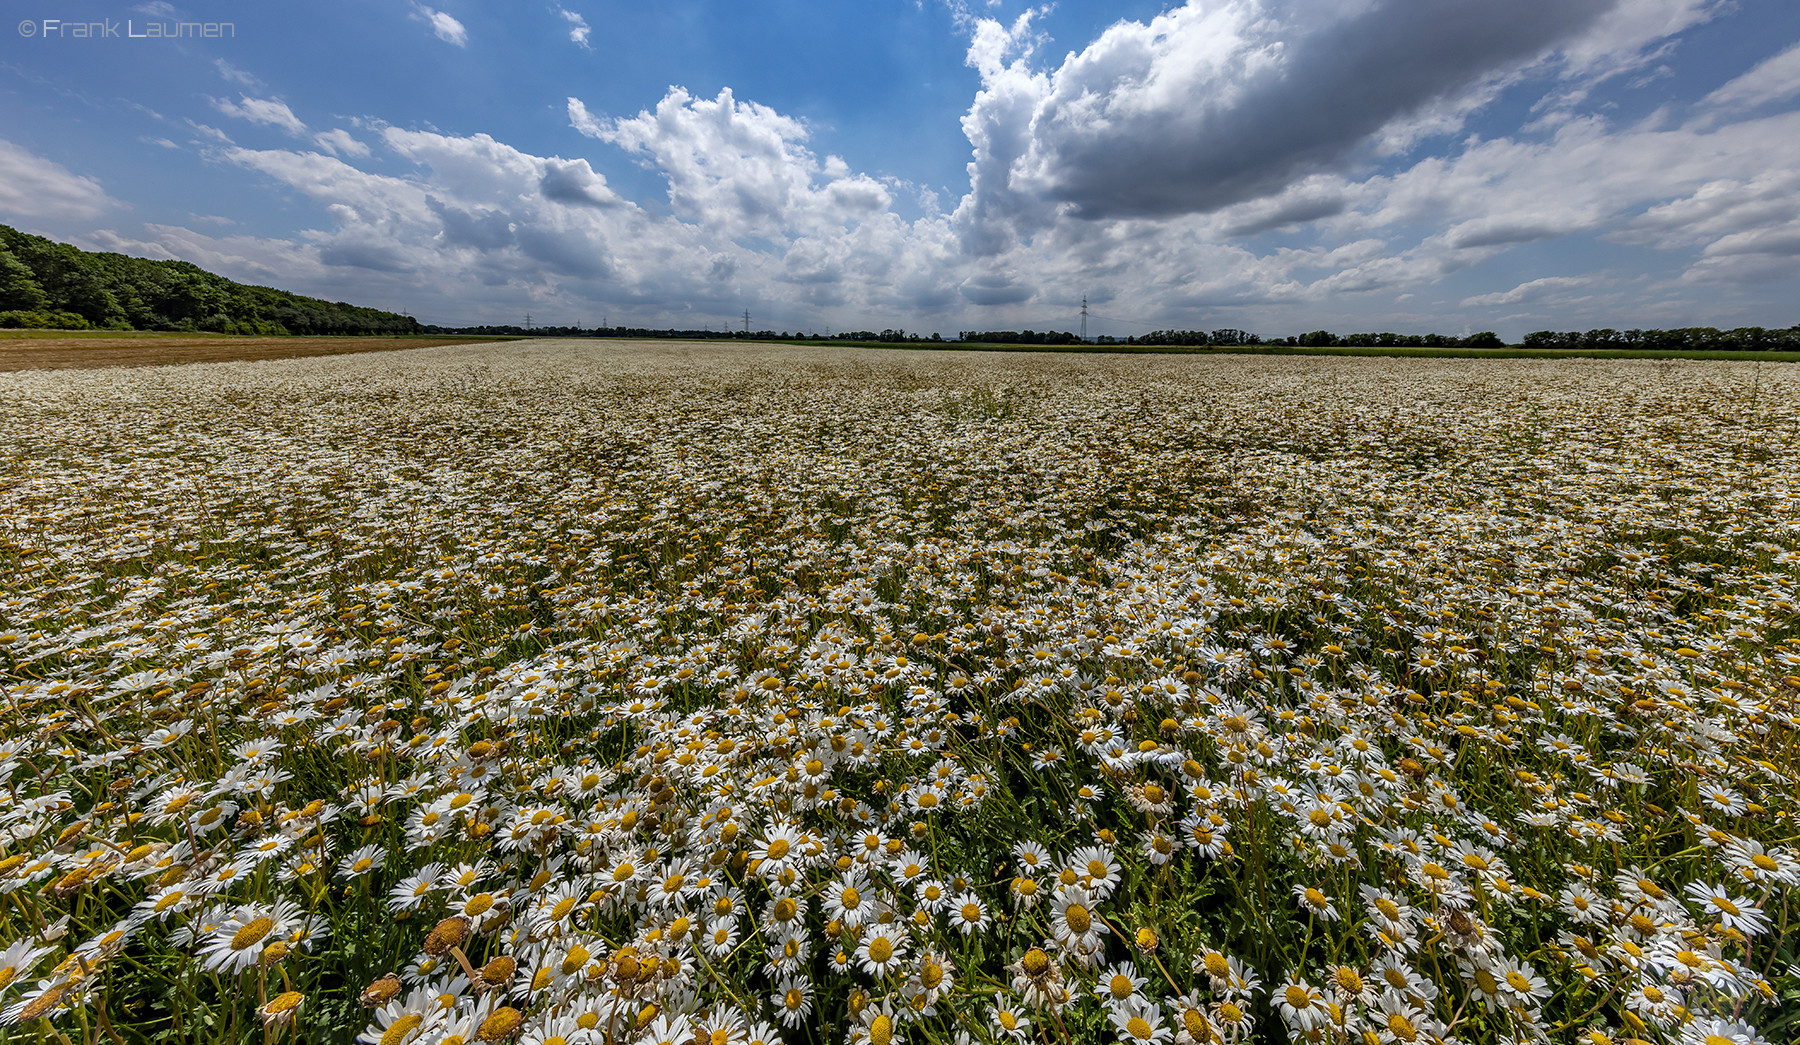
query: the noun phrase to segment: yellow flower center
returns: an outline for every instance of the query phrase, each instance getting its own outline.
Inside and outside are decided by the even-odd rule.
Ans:
[[[381,1037],[379,1045],[401,1045],[423,1021],[423,1016],[418,1013],[408,1013],[391,1024]]]
[[[1091,927],[1091,914],[1086,906],[1079,904],[1069,904],[1066,909],[1064,915],[1066,923],[1072,932],[1078,934],[1086,933]]]
[[[254,946],[267,936],[274,926],[273,920],[267,916],[259,916],[246,924],[235,933],[230,942],[232,950],[243,950]]]

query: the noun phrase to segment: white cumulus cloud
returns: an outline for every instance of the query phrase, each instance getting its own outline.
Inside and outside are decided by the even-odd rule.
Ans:
[[[466,28],[461,22],[446,12],[434,9],[416,1],[413,5],[415,18],[429,25],[439,39],[458,47],[466,47],[468,40]]]
[[[122,205],[107,194],[96,180],[73,173],[60,165],[10,141],[0,138],[0,214],[10,221],[26,218],[88,220]]]
[[[1725,109],[1747,109],[1775,102],[1785,101],[1800,94],[1800,44],[1796,44],[1757,65],[1747,72],[1733,79],[1707,96],[1704,104]]]
[[[211,99],[212,107],[222,114],[260,124],[277,127],[297,137],[306,131],[306,127],[283,101],[272,99],[261,99],[241,96],[239,101],[235,103],[228,99]]]
[[[584,49],[590,49],[589,37],[592,29],[581,14],[564,8],[559,7],[558,12],[569,25],[569,40]]]
[[[1524,282],[1509,290],[1467,297],[1460,303],[1465,307],[1473,307],[1510,305],[1539,300],[1558,292],[1585,287],[1596,282],[1596,277],[1588,276],[1571,277],[1546,277]]]
[[[829,156],[822,164],[803,144],[809,133],[801,122],[755,102],[739,102],[728,87],[714,99],[696,98],[677,86],[655,108],[632,117],[606,121],[595,119],[578,99],[569,99],[570,120],[577,130],[641,156],[668,179],[670,201],[677,216],[729,236],[816,233],[887,212],[892,200],[886,188],[868,175],[852,174],[841,159]]]
[[[314,136],[314,143],[334,155],[345,155],[359,157],[366,157],[370,155],[370,148],[341,127],[329,131],[320,133]]]
[[[252,74],[236,66],[221,57],[213,62],[222,79],[239,84],[247,89],[259,89],[263,86],[260,80]]]

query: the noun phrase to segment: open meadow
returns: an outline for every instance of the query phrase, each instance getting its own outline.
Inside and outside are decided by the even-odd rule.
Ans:
[[[1746,362],[931,353],[582,340],[450,347],[316,358],[0,375],[0,1039],[11,1043],[363,1042],[369,1045],[1141,1042],[1791,1042],[1800,1036],[1800,819],[1800,367]]]

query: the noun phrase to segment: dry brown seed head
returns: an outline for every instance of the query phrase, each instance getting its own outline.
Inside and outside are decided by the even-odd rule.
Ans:
[[[428,934],[423,948],[426,954],[432,957],[442,957],[452,946],[458,946],[467,938],[471,924],[469,919],[460,915],[444,918]]]
[[[638,978],[642,970],[639,962],[634,954],[622,951],[614,956],[613,971],[615,978],[622,983],[629,984]]]
[[[362,993],[359,1000],[364,1007],[375,1008],[384,1005],[398,995],[401,988],[401,981],[395,973],[389,973],[371,983]]]
[[[66,981],[49,989],[26,1005],[17,1015],[18,1023],[27,1024],[48,1012],[59,1004],[74,982]]]

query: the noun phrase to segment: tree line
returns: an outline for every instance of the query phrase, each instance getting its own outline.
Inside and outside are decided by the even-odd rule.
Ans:
[[[592,327],[562,326],[483,325],[450,327],[430,326],[421,328],[425,333],[488,336],[508,336],[675,339],[679,340],[836,341],[867,343],[938,343],[1074,346],[1084,342],[1071,331],[999,330],[987,331],[963,330],[951,339],[890,328],[879,331],[847,330],[825,335],[797,331],[658,328],[615,326]],[[1086,343],[1109,345],[1216,347],[1280,346],[1299,347],[1498,348],[1513,347],[1489,330],[1464,336],[1383,332],[1336,334],[1325,329],[1271,339],[1233,327],[1209,330],[1157,330],[1129,337],[1097,336]],[[1527,335],[1515,347],[1573,349],[1647,349],[1765,351],[1800,351],[1800,326],[1781,329],[1750,327],[1725,330],[1705,326],[1672,330],[1594,330],[1583,332],[1538,331]]]
[[[240,284],[186,262],[143,259],[114,253],[90,252],[0,224],[0,328],[127,329],[278,335],[351,335],[419,333],[423,327],[410,316],[304,296],[268,287]]]
[[[1599,349],[1723,350],[1742,351],[1800,351],[1800,324],[1786,328],[1743,327],[1725,330],[1709,327],[1694,327],[1665,330],[1649,329],[1618,330],[1603,328],[1579,332],[1536,331],[1526,335],[1519,344],[1531,348]]]
[[[1490,330],[1462,337],[1434,333],[1421,335],[1386,332],[1355,333],[1340,335],[1324,330],[1266,339],[1257,334],[1233,328],[1212,330],[1158,330],[1142,335],[1118,339],[1118,343],[1179,346],[1254,346],[1259,345],[1313,347],[1429,347],[1468,348],[1505,347],[1505,342]]]
[[[1524,336],[1516,347],[1584,350],[1615,349],[1754,351],[1800,351],[1800,324],[1787,328],[1742,327],[1726,330],[1710,327],[1695,327],[1667,330],[1645,329],[1620,330],[1602,328],[1585,331],[1535,331]],[[1485,331],[1463,336],[1382,332],[1338,334],[1324,330],[1266,339],[1254,333],[1232,328],[1208,330],[1161,330],[1124,338],[1098,337],[1096,343],[1180,346],[1413,347],[1424,348],[1496,348],[1511,347],[1493,332]],[[1077,339],[1068,333],[1021,338],[1015,343],[1074,343]],[[1014,336],[1009,332],[982,333],[964,332],[963,341],[1001,341]]]

